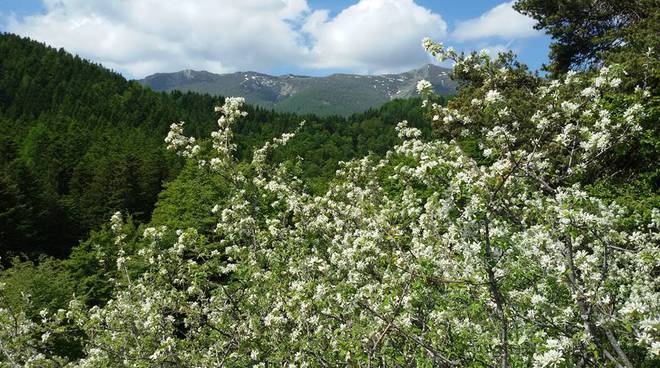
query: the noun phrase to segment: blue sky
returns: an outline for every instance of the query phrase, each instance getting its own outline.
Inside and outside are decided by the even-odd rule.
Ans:
[[[156,72],[169,72],[184,69],[207,70],[220,73],[241,70],[251,70],[275,74],[294,74],[325,75],[336,72],[368,73],[372,74],[404,71],[434,61],[421,50],[420,41],[425,36],[466,51],[486,49],[493,53],[504,50],[512,50],[534,70],[547,60],[549,38],[532,27],[535,22],[511,10],[512,2],[492,0],[253,0],[130,0],[0,0],[0,30],[20,34],[72,52],[118,71],[129,78],[140,78]]]

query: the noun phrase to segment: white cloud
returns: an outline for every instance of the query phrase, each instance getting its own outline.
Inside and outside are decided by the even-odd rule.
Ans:
[[[531,37],[541,35],[539,31],[532,29],[536,21],[515,11],[512,7],[515,1],[511,1],[496,6],[479,17],[460,22],[452,34],[451,38],[460,41],[467,41],[494,37],[516,39]]]
[[[274,70],[300,70],[345,71],[363,73],[397,72],[415,68],[431,60],[420,45],[421,39],[428,36],[439,41],[463,43],[463,48],[476,49],[490,45],[489,49],[498,51],[508,49],[512,41],[541,34],[533,29],[534,21],[514,11],[511,2],[500,4],[479,17],[460,22],[454,31],[448,36],[447,25],[441,15],[416,4],[414,0],[360,0],[333,16],[326,10],[312,8],[306,0],[43,0],[45,9],[44,13],[21,18],[5,17],[5,29],[67,50],[116,70],[129,77],[140,78],[152,73],[175,71],[190,68],[222,73],[243,70],[269,71]]]
[[[340,69],[361,72],[397,71],[418,66],[429,59],[419,44],[424,36],[439,38],[446,36],[446,24],[441,16],[415,4],[413,0],[363,0],[345,9],[332,19],[326,10],[311,10],[306,0],[198,0],[194,1],[172,0],[44,0],[45,13],[21,18],[10,18],[5,25],[8,31],[27,36],[55,47],[60,47],[116,70],[130,77],[142,77],[151,73],[174,71],[190,68],[219,72],[242,70],[265,70],[286,67],[321,69]]]
[[[293,29],[291,22],[307,13],[309,9],[306,0],[198,0],[194,1],[170,0],[44,0],[46,10],[45,14],[10,20],[7,25],[7,31],[21,34],[94,60],[130,76],[139,77],[156,72],[174,71],[186,68],[203,69],[216,72],[250,69],[262,70],[305,57],[306,51],[299,41],[299,34]]]
[[[335,18],[328,19],[328,11],[316,11],[308,17],[302,29],[312,37],[313,43],[308,61],[310,66],[320,68],[342,68],[364,72],[400,71],[407,68],[416,67],[428,60],[428,56],[420,45],[422,39],[427,36],[437,39],[443,38],[446,34],[446,24],[441,16],[415,4],[412,0],[363,0],[341,11]]]

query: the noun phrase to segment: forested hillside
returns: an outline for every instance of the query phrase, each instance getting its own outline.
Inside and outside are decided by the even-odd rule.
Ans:
[[[0,256],[42,253],[63,257],[80,240],[117,210],[128,211],[140,222],[148,221],[164,184],[176,178],[182,167],[182,160],[164,150],[163,140],[171,123],[186,120],[186,131],[196,136],[205,136],[212,130],[214,117],[213,106],[221,103],[222,98],[192,93],[155,93],[104,68],[69,54],[11,34],[2,34],[0,41],[0,130]],[[300,116],[248,107],[248,119],[237,128],[238,157],[242,160],[249,157],[253,148],[276,136],[293,129],[303,120],[308,120],[300,139],[276,155],[279,162],[302,156],[302,175],[321,187],[333,175],[339,161],[346,161],[372,152],[382,154],[393,145],[396,137],[394,127],[397,121],[406,118],[430,135],[430,126],[422,117],[418,100],[393,101],[382,108],[345,118],[333,117]]]

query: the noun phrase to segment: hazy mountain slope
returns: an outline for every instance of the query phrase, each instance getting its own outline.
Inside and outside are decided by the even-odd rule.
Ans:
[[[244,96],[248,102],[279,111],[303,113],[313,113],[321,115],[345,115],[366,110],[396,98],[408,98],[416,95],[416,82],[422,79],[428,80],[434,85],[436,92],[442,95],[452,94],[456,85],[448,76],[448,69],[429,64],[420,68],[399,74],[373,75],[334,74],[326,77],[313,77],[292,75],[274,76],[252,72],[239,72],[227,74],[215,74],[203,71],[186,70],[174,73],[160,73],[149,76],[138,82],[157,91],[169,91],[173,90],[190,91],[226,96]]]

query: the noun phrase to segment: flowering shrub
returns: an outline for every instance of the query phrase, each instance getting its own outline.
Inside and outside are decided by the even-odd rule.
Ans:
[[[238,165],[233,158],[232,126],[243,116],[241,99],[227,98],[209,150],[183,135],[182,124],[174,124],[167,139],[168,147],[229,181],[233,189],[228,204],[211,209],[218,217],[214,233],[203,234],[195,229],[145,228],[142,248],[129,255],[121,214],[114,214],[111,227],[116,237],[118,276],[113,298],[106,305],[89,308],[75,299],[66,310],[43,314],[41,321],[31,321],[18,311],[0,307],[0,356],[7,365],[46,366],[258,366],[527,366],[544,367],[608,365],[630,367],[657,360],[660,353],[660,296],[657,272],[660,266],[660,210],[654,209],[649,219],[629,225],[625,208],[588,194],[579,180],[598,164],[607,151],[638,133],[646,94],[642,88],[633,95],[616,95],[624,74],[617,66],[602,69],[596,78],[572,72],[560,80],[542,81],[522,72],[529,85],[515,89],[509,81],[522,75],[505,56],[493,61],[484,53],[464,56],[426,39],[423,44],[432,55],[455,62],[454,72],[474,99],[447,107],[423,101],[440,129],[479,139],[480,159],[467,154],[455,139],[421,140],[421,132],[402,121],[397,128],[401,142],[380,159],[370,156],[342,164],[335,181],[323,195],[309,195],[304,183],[282,165],[268,164],[269,152],[296,137],[288,133],[257,150],[250,165]],[[85,357],[68,362],[44,349],[52,335],[65,328],[75,328],[84,334]],[[429,98],[431,84],[422,81],[416,87]]]

